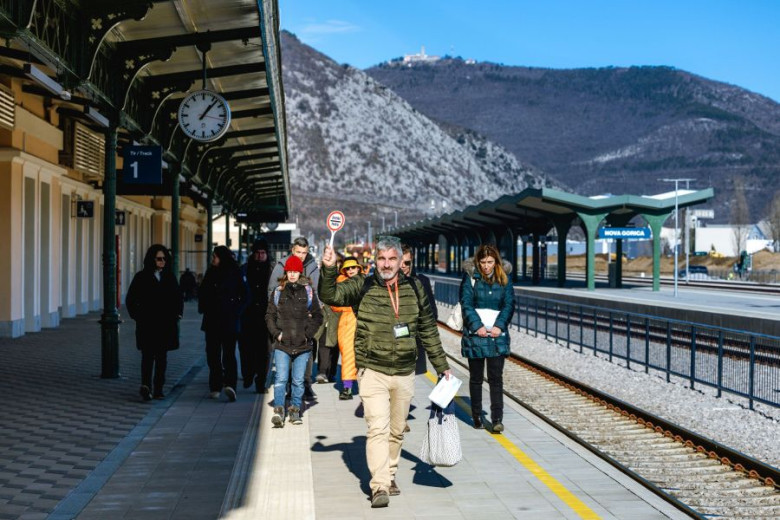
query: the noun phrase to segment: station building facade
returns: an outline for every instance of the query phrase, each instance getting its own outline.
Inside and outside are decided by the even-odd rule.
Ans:
[[[24,91],[22,79],[0,74],[0,240],[5,246],[0,251],[0,337],[14,337],[59,325],[61,319],[99,310],[102,306],[103,194],[101,187],[105,157],[103,135],[81,123],[63,124],[60,113],[48,104],[45,97]],[[141,268],[146,249],[153,243],[170,244],[171,230],[171,196],[127,196],[116,197],[117,221],[116,235],[118,295],[121,303],[134,273]],[[205,209],[189,198],[182,197],[179,221],[180,251],[184,253],[181,269],[188,267],[196,273],[203,273],[207,264],[205,243],[195,239],[205,236],[207,217]],[[121,168],[121,157],[117,157],[117,167]]]

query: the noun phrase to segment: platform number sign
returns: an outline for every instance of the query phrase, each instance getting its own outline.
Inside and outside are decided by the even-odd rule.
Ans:
[[[345,217],[342,211],[332,211],[328,216],[326,220],[326,224],[328,228],[331,232],[331,236],[330,240],[329,245],[332,249],[335,234],[337,231],[343,228],[345,221]]]
[[[161,147],[157,146],[140,146],[132,145],[124,147],[123,154],[123,161],[122,182],[125,184],[140,184],[161,185],[163,181],[162,170],[162,156]]]

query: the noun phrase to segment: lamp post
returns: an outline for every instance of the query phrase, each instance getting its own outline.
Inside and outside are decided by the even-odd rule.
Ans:
[[[688,182],[696,179],[686,178],[679,178],[675,179],[659,179],[663,182],[674,182],[675,186],[675,208],[674,212],[675,216],[674,250],[674,298],[678,297],[678,239],[679,233],[678,210],[678,192],[679,182],[684,181],[686,182],[686,187]],[[686,263],[686,281],[689,276],[687,265]],[[687,260],[687,253],[686,255],[686,262]]]
[[[394,212],[394,219],[395,217],[394,224],[394,229],[397,229],[398,225],[398,213],[395,209]]]
[[[372,244],[371,236],[372,238],[371,227],[371,221],[367,221],[368,229],[367,242],[369,246],[370,249],[371,247],[371,242]]]
[[[385,230],[385,216],[383,215],[381,216],[382,222],[382,227],[381,229],[384,234]]]

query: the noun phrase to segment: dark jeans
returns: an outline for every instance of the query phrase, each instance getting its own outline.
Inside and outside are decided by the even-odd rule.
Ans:
[[[469,370],[470,374],[469,383],[469,388],[471,401],[472,415],[479,415],[482,411],[482,386],[484,379],[485,365],[487,365],[487,374],[490,394],[491,414],[491,421],[503,421],[503,370],[505,359],[502,355],[497,357],[475,359],[468,359]]]
[[[335,379],[339,353],[338,347],[334,346],[325,346],[324,341],[320,341],[320,345],[318,351],[318,375],[321,374],[328,378],[331,382]]]
[[[316,339],[314,342],[314,346],[311,351],[311,354],[308,360],[305,373],[304,382],[306,388],[309,392],[311,391],[312,377],[313,364],[316,360],[317,351],[318,347],[318,342]]]
[[[264,311],[252,312],[248,309],[242,321],[242,328],[239,338],[239,349],[242,377],[245,381],[254,380],[258,390],[265,386],[270,360],[269,335],[264,319]]]
[[[163,388],[165,381],[165,374],[167,366],[167,349],[164,347],[148,347],[142,349],[141,373],[142,385],[149,387],[150,389],[154,388],[154,395],[160,395],[163,393]],[[154,374],[154,383],[152,386],[153,372]]]
[[[235,389],[237,380],[237,362],[235,354],[237,335],[236,333],[211,332],[206,331],[206,348],[207,362],[209,369],[209,385],[210,391],[221,391],[223,386],[229,386]]]

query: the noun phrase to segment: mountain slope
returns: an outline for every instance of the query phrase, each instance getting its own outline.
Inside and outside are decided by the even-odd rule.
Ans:
[[[761,217],[778,185],[780,170],[780,105],[757,94],[666,67],[647,67],[559,70],[504,66],[487,63],[470,64],[458,59],[444,59],[436,63],[405,65],[396,62],[371,68],[366,72],[404,98],[414,107],[434,119],[474,130],[520,157],[587,195],[610,192],[655,193],[670,189],[657,179],[669,177],[695,178],[692,188],[715,187],[716,199],[713,205],[718,222],[728,220],[733,196],[733,178],[744,177],[754,221]]]
[[[282,31],[283,78],[286,98],[288,133],[288,158],[293,198],[293,212],[304,229],[319,232],[324,229],[324,217],[330,209],[343,209],[347,215],[347,235],[353,234],[349,225],[360,225],[354,233],[365,234],[366,220],[372,220],[376,230],[381,217],[392,215],[398,209],[400,223],[422,217],[429,211],[437,213],[445,212],[547,182],[538,170],[520,163],[512,154],[472,132],[450,126],[447,131],[416,110],[394,93],[359,70],[340,65],[300,42],[292,35]]]

